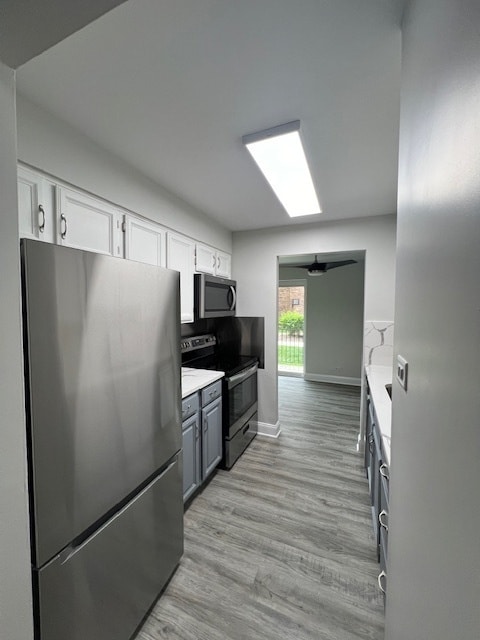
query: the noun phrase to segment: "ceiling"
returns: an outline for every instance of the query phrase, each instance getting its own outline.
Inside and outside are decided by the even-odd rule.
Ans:
[[[164,0],[129,0],[19,68],[17,75],[18,92],[56,115],[141,172],[232,231],[396,213],[396,195],[400,80],[400,14],[403,0]],[[306,150],[323,213],[312,217],[288,218],[241,143],[241,136],[300,118]]]

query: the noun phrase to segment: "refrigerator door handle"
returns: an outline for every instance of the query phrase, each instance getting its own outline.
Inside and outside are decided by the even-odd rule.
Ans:
[[[95,529],[94,534],[79,537],[76,542],[74,541],[51,560],[45,566],[58,559],[62,565],[66,563],[78,553],[88,544],[103,531],[111,525],[111,523],[121,516],[132,504],[140,499],[150,488],[154,484],[163,476],[167,474],[170,469],[176,464],[176,460],[174,460],[144,488],[132,499],[129,500],[126,504],[103,523],[99,528]]]

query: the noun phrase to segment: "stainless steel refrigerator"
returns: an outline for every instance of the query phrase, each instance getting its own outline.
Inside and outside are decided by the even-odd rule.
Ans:
[[[25,372],[35,625],[37,640],[127,640],[134,633],[176,567],[183,551],[183,509],[181,472],[179,274],[166,269],[30,240],[21,240],[25,360]]]

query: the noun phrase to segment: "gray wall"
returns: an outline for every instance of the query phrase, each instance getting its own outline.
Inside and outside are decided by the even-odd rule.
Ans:
[[[277,314],[278,256],[294,255],[304,253],[323,253],[366,250],[365,275],[365,320],[393,318],[394,298],[396,217],[391,215],[368,218],[345,220],[334,223],[326,223],[314,225],[298,225],[251,232],[238,232],[233,234],[233,273],[238,282],[238,315],[265,317],[265,369],[259,372],[259,421],[268,424],[276,424],[278,419],[277,360],[276,328]]]
[[[0,426],[0,638],[7,640],[29,640],[33,637],[31,602],[30,560],[27,489],[26,482],[26,446],[23,387],[23,369],[20,312],[20,285],[16,174],[15,97],[14,72],[0,63],[0,298],[0,362],[2,367],[0,390],[1,421]]]
[[[329,270],[324,276],[307,278],[307,311],[306,315],[307,333],[307,347],[305,351],[305,378],[310,379],[321,379],[318,377],[329,377],[354,378],[360,383],[362,362],[364,299],[364,263]]]
[[[480,395],[479,391],[480,351],[480,4],[478,0],[412,0],[404,27],[402,104],[401,109],[397,271],[395,330],[395,350],[409,361],[409,387],[406,393],[396,383],[394,387],[390,519],[386,640],[472,640],[480,637]]]

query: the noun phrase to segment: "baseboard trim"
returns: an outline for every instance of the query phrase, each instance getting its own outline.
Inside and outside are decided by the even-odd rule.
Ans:
[[[280,434],[281,430],[279,420],[274,424],[266,423],[262,422],[258,422],[258,431],[257,435],[262,436],[274,438],[278,438]]]
[[[294,377],[303,378],[304,376],[303,372],[284,371],[278,370],[278,376],[289,377]]]
[[[339,384],[353,386],[361,386],[361,378],[347,377],[316,374],[309,374],[305,373],[304,379],[310,381],[329,383],[334,384]]]

